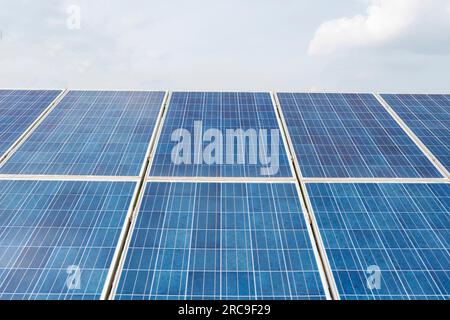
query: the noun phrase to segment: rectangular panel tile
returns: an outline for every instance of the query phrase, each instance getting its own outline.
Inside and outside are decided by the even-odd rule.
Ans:
[[[164,92],[143,92],[71,91],[65,97],[12,156],[0,170],[1,174],[62,175],[134,176],[140,173],[161,106],[164,96]]]
[[[433,154],[445,167],[450,172],[450,95],[408,95],[382,94],[383,98]]]
[[[291,177],[292,174],[271,97],[269,93],[256,93],[176,92],[172,95],[151,170],[150,176],[226,177],[259,177],[263,176],[282,177]],[[232,141],[226,139],[227,130],[242,130],[249,135],[243,144],[238,143],[236,139]],[[208,146],[213,140],[223,148],[217,149],[223,156],[208,160],[204,155],[218,156],[216,152],[209,152]],[[220,132],[223,140],[221,144],[216,139],[209,136],[210,128]],[[174,152],[179,142],[184,140],[188,147],[184,151]],[[172,154],[180,154],[180,158],[186,156],[181,164],[173,160]],[[237,153],[242,153],[244,161],[238,162]],[[195,124],[201,123],[202,130],[196,131]],[[260,138],[260,134],[265,132],[267,140]],[[185,138],[178,138],[182,132]],[[270,172],[264,172],[264,168],[268,168]],[[273,136],[270,130],[274,130]],[[200,142],[196,142],[196,136]]]
[[[39,117],[50,105],[57,97],[62,92],[57,90],[0,90],[0,157],[4,154]]]
[[[15,181],[1,180],[0,185],[0,257],[0,299],[52,299],[99,299],[103,289],[133,195],[135,183],[129,182],[71,182],[49,181]]]
[[[449,253],[450,237],[450,184],[308,184],[307,186],[313,209],[340,296],[344,299],[450,299],[450,257]]]
[[[442,177],[434,166],[390,115],[376,99],[372,94],[320,94],[280,93],[278,96],[288,129],[303,177],[313,177],[393,178],[437,178]]]
[[[131,239],[116,295],[117,299],[303,299],[324,299],[325,295],[309,234],[295,184],[228,184],[206,183],[148,183]]]

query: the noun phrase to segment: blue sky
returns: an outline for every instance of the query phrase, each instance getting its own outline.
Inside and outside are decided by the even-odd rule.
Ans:
[[[173,1],[51,0],[30,1],[20,0],[0,0],[0,29],[2,34],[0,42],[0,87],[115,89],[230,90],[426,92],[450,92],[450,0],[281,0]],[[73,5],[80,10],[79,20],[74,18]],[[80,29],[74,28],[74,21],[80,22]]]

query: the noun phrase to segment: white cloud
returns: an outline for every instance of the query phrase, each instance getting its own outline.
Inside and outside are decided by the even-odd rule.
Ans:
[[[388,46],[416,51],[442,51],[444,45],[446,50],[450,50],[449,40],[450,36],[450,14],[449,10],[450,0],[371,0],[366,13],[349,18],[345,17],[325,22],[319,27],[309,45],[308,54],[313,55],[327,55],[343,49],[360,48],[375,48]]]

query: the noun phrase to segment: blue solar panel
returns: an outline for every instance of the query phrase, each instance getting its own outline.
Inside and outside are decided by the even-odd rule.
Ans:
[[[0,299],[96,299],[100,298],[131,200],[135,185],[131,182],[69,182],[47,181],[0,181],[0,256]]]
[[[33,133],[5,164],[0,170],[4,174],[81,175],[126,176],[138,176],[140,172],[156,122],[164,96],[164,92],[116,92],[74,91],[68,93],[58,105],[46,118]]]
[[[282,93],[278,96],[303,177],[341,177],[366,178],[370,177],[387,178],[433,178],[442,177],[434,166],[377,100],[372,94],[316,94]]]
[[[228,184],[206,183],[148,183],[132,235],[117,290],[115,299],[324,299],[325,295],[315,256],[295,184]]]
[[[257,177],[266,175],[261,169],[271,167],[263,162],[260,157],[262,151],[268,156],[279,153],[270,163],[277,169],[268,174],[275,177],[291,177],[292,174],[276,116],[270,93],[229,93],[207,92],[176,92],[172,95],[151,170],[150,176],[175,176],[232,177]],[[210,129],[218,129],[222,134],[224,147],[222,151],[223,156],[222,163],[218,161],[211,164],[204,161],[203,157],[210,140],[199,144],[202,148],[200,153],[195,154],[194,139],[195,132],[194,127],[197,121],[202,121],[203,134]],[[179,129],[185,129],[191,134],[190,163],[175,164],[172,158],[172,153],[177,143],[172,140],[172,134]],[[267,130],[267,143],[249,139],[245,141],[246,146],[236,143],[227,143],[226,136],[226,130],[240,130],[246,132],[253,129],[257,138],[263,130]],[[272,128],[277,131],[279,139],[279,147],[272,149],[272,142],[276,141],[275,135],[271,135]],[[238,150],[244,150],[245,157],[244,161],[239,163],[237,158]],[[256,148],[256,152],[250,153],[250,146]],[[234,163],[227,162],[227,157],[234,159]],[[232,152],[227,152],[227,146],[231,146]],[[251,154],[258,158],[252,161]],[[274,160],[278,160],[276,167]],[[202,133],[199,138],[203,138]]]
[[[2,156],[19,138],[56,98],[61,92],[56,90],[43,91],[41,90],[0,90],[0,156]]]
[[[403,95],[383,94],[382,96],[385,100],[436,157],[446,168],[450,172],[450,95]]]
[[[340,296],[344,299],[450,299],[450,257],[449,253],[450,237],[450,184],[308,184],[307,187],[319,228]],[[366,272],[370,266],[378,266],[381,273]],[[376,282],[376,276],[380,275],[380,282]]]

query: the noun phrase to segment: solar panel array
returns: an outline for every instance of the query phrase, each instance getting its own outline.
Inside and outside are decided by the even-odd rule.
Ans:
[[[378,100],[378,96],[367,94],[331,94],[207,92],[174,92],[165,107],[165,92],[69,91],[48,114],[44,113],[61,91],[16,91],[0,90],[0,155],[15,145],[0,164],[0,299],[298,299],[449,299],[450,183],[430,160],[435,156],[448,169],[448,131],[449,97],[445,95],[381,95],[404,122],[400,125]],[[207,163],[195,155],[198,150],[202,157],[219,133],[223,134],[225,152],[245,151],[245,163]],[[174,133],[190,140],[191,163],[174,164],[172,154],[181,140]],[[250,161],[250,150],[279,158],[278,169],[273,175],[263,174],[268,163]],[[240,129],[248,135],[241,145],[236,139],[227,143],[226,131]],[[417,145],[403,128],[405,123],[431,152]],[[270,133],[267,142],[251,138],[252,131]],[[294,165],[301,174],[297,180],[292,171]],[[278,137],[270,136],[271,130],[278,133]],[[271,146],[278,139],[278,149]]]
[[[450,95],[407,95],[383,94],[382,96],[407,125],[431,151],[444,166],[450,172],[450,146],[448,141],[450,141]]]
[[[43,112],[56,98],[61,92],[57,90],[46,91],[38,90],[0,90],[0,157],[6,153],[27,129],[29,127],[36,121]]]
[[[326,177],[379,178],[426,178],[441,177],[439,172],[397,123],[381,105],[372,94],[320,94],[280,93],[278,96],[303,177]]]

